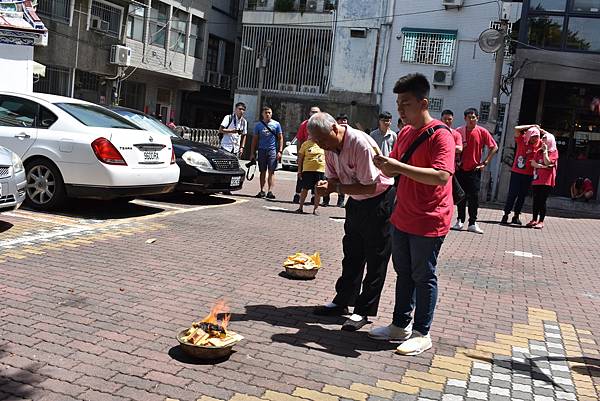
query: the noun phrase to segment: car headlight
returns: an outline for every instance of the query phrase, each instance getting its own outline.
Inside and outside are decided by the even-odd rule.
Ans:
[[[197,152],[191,151],[187,151],[182,155],[182,159],[189,165],[195,167],[207,169],[212,169],[212,166],[207,158],[201,154]]]
[[[20,172],[24,170],[24,167],[21,159],[17,154],[13,152],[12,155],[12,161],[13,173],[15,174]]]

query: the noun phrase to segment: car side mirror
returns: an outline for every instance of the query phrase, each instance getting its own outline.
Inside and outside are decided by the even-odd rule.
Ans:
[[[285,144],[286,146],[290,146],[291,144],[290,140],[289,142],[288,140]]]

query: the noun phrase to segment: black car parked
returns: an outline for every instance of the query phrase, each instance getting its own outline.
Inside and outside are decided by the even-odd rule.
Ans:
[[[246,172],[240,167],[237,157],[213,146],[184,139],[177,135],[158,120],[151,116],[137,110],[115,106],[110,109],[142,128],[154,132],[170,136],[173,144],[177,164],[180,168],[180,177],[176,190],[206,194],[239,190],[242,187]]]

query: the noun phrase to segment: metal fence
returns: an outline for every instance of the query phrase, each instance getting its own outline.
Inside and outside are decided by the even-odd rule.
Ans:
[[[217,147],[221,146],[220,145],[219,133],[217,129],[210,129],[192,128],[184,126],[178,126],[175,130],[176,133],[184,138],[192,141],[197,142],[208,144]]]

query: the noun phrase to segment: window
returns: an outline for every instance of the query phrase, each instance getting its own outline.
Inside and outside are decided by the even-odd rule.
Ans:
[[[36,92],[67,96],[70,94],[70,82],[71,78],[70,69],[68,68],[52,66],[46,66],[46,73],[45,77],[41,77],[34,84],[34,91]]]
[[[530,11],[542,11],[561,12],[565,12],[567,0],[530,0]]]
[[[204,22],[201,18],[194,16],[192,18],[192,24],[190,36],[188,54],[193,57],[198,58],[202,58],[203,54],[203,43],[204,31],[205,27]]]
[[[572,11],[577,12],[596,13],[600,13],[600,0],[573,0],[572,7]]]
[[[443,98],[436,98],[433,97],[429,98],[429,110],[432,112],[441,112],[443,108]]]
[[[42,106],[39,106],[39,121],[37,125],[38,128],[46,129],[51,127],[57,120],[57,116],[46,108]]]
[[[152,0],[152,6],[150,12],[150,34],[149,43],[161,47],[165,47],[166,41],[166,26],[169,18],[169,6],[157,0]]]
[[[185,53],[185,45],[187,34],[187,25],[189,14],[179,9],[173,8],[173,12],[170,24],[170,50],[180,53]]]
[[[99,0],[92,0],[90,12],[92,18],[96,17],[102,21],[107,22],[107,33],[116,36],[120,36],[121,28],[122,17],[122,13],[123,9],[119,7],[103,2]]]
[[[596,52],[600,52],[600,19],[586,18],[570,17],[568,23],[568,28],[566,42],[566,48],[573,49]]]
[[[0,96],[0,126],[17,127],[21,127],[28,128],[33,127],[37,113],[38,108],[38,104],[32,101],[11,96]]]
[[[89,104],[77,103],[56,103],[55,105],[69,114],[83,124],[90,127],[109,128],[140,129],[123,117],[119,116],[103,107]]]
[[[419,29],[407,28],[403,28],[402,31],[404,35],[403,39],[402,62],[448,66],[453,64],[456,41],[456,31],[427,31]]]
[[[209,36],[207,56],[206,69],[209,71],[217,71],[219,55],[220,39],[211,35]]]
[[[481,101],[480,106],[479,115],[480,113],[479,120],[481,122],[486,122],[490,119],[489,118],[491,103],[489,102],[482,102]]]
[[[529,44],[538,47],[546,47],[561,48],[561,37],[563,29],[563,24],[564,18],[556,16],[541,16],[539,17],[535,17],[529,18],[528,25],[528,38]]]
[[[144,41],[144,7],[133,5],[134,9],[130,12],[127,18],[127,28],[126,26],[127,37],[139,41]]]
[[[71,0],[39,0],[36,11],[38,14],[47,16],[53,19],[66,23],[70,23],[71,7]]]

